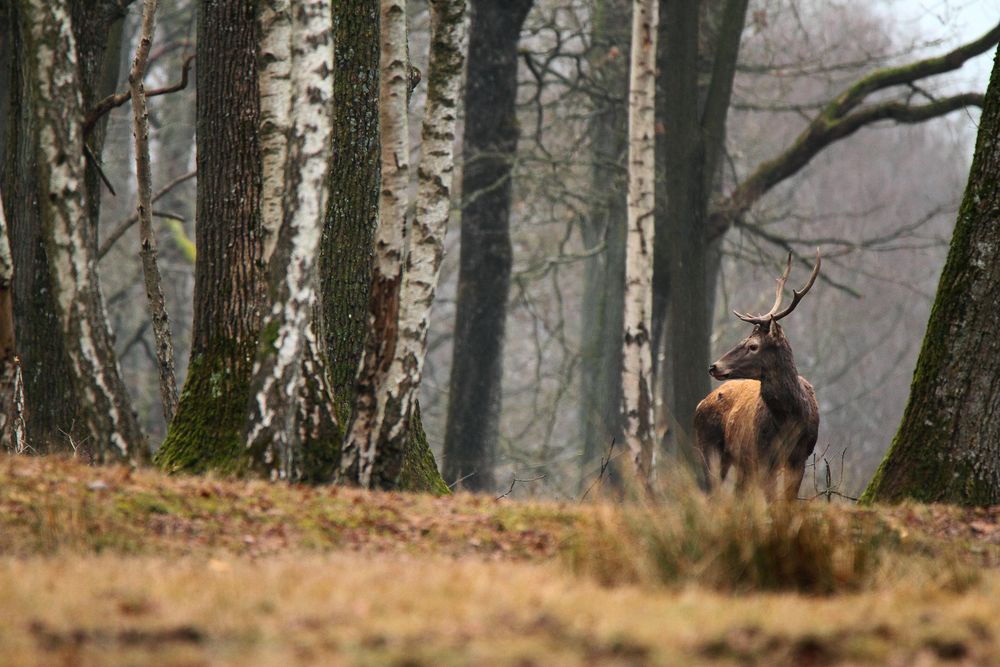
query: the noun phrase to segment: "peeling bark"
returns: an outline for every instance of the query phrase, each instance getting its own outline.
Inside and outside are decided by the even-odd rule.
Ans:
[[[633,18],[629,96],[629,151],[628,226],[627,235],[622,389],[626,429],[626,440],[640,482],[648,487],[652,479],[654,459],[653,443],[652,376],[652,361],[650,339],[652,301],[654,181],[655,138],[654,134],[655,64],[658,18],[658,3],[654,0],[636,0],[633,6]]]
[[[290,31],[275,22],[262,26],[264,43],[272,50],[260,80],[262,108],[270,97],[268,115],[262,114],[262,123],[273,128],[289,128],[285,173],[279,174],[272,166],[270,176],[279,182],[266,183],[262,207],[265,220],[276,211],[284,211],[278,241],[271,262],[271,289],[273,307],[266,321],[252,381],[247,444],[253,466],[270,477],[292,480],[328,481],[333,478],[335,457],[339,446],[333,398],[322,366],[312,321],[316,305],[316,259],[327,201],[334,63],[331,7],[327,1],[321,0],[298,4],[291,15]],[[284,67],[276,63],[282,48],[274,42],[283,34],[290,44],[289,60]],[[284,109],[280,104],[286,84],[267,70],[289,71],[291,82],[283,98],[290,104]],[[267,201],[283,194],[283,202]],[[267,87],[277,83],[278,92]]]
[[[44,242],[58,317],[74,383],[81,401],[79,419],[86,435],[75,445],[87,449],[99,461],[145,457],[145,442],[130,404],[118,369],[94,265],[95,242],[91,229],[79,222],[89,219],[85,188],[82,128],[82,103],[77,71],[76,47],[68,8],[65,3],[30,0],[21,3],[22,34],[26,38],[38,125],[37,174],[43,195],[40,199]]]
[[[398,429],[401,418],[400,412],[386,414],[387,402],[378,394],[386,385],[398,343],[399,301],[403,267],[403,247],[409,173],[409,154],[407,104],[409,75],[406,53],[406,0],[382,0],[380,4],[380,79],[379,116],[382,184],[379,203],[379,224],[376,233],[376,256],[369,306],[366,345],[358,376],[355,406],[342,451],[340,470],[341,479],[367,487],[395,486],[400,468],[379,470],[373,479],[380,435],[384,423]]]
[[[0,196],[0,448],[16,452],[22,449],[17,440],[18,431],[14,427],[17,422],[17,415],[21,412],[16,409],[15,393],[19,371],[16,356],[13,305],[13,281],[14,267],[8,239],[7,225],[4,213],[2,196]]]
[[[377,450],[368,463],[363,458],[360,477],[364,486],[394,487],[403,463],[408,429],[419,386],[426,349],[428,322],[436,288],[443,254],[443,242],[450,213],[451,189],[454,167],[454,144],[463,54],[465,4],[463,0],[433,0],[431,4],[431,39],[427,101],[422,130],[422,155],[418,170],[418,185],[416,207],[398,305],[398,337],[389,370],[377,392],[382,422],[374,422]]]
[[[158,0],[145,0],[138,46],[129,74],[129,81],[132,101],[138,202],[137,211],[140,227],[141,261],[154,338],[162,408],[165,422],[169,424],[176,411],[178,398],[174,365],[174,353],[169,319],[166,309],[158,265],[156,236],[152,226],[152,180],[149,150],[149,126],[145,91],[143,80],[155,26],[155,16]]]
[[[374,260],[374,235],[377,224],[380,173],[378,116],[379,40],[379,0],[363,0],[357,2],[336,4],[334,20],[335,35],[334,114],[333,146],[334,164],[330,178],[331,195],[324,229],[320,255],[321,315],[319,319],[326,368],[337,404],[337,415],[342,424],[349,420],[355,396],[355,380],[365,344],[368,304]],[[446,494],[450,492],[441,477],[424,432],[417,404],[408,431],[408,440],[399,483],[399,489]]]

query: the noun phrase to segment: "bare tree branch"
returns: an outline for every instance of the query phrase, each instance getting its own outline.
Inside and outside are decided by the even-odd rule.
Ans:
[[[852,134],[862,127],[883,120],[893,120],[900,123],[918,123],[969,106],[982,106],[983,95],[973,93],[964,93],[918,105],[897,101],[878,103],[852,113],[870,94],[897,85],[913,86],[920,79],[960,68],[969,59],[982,53],[1000,41],[1000,23],[983,36],[944,55],[919,61],[905,66],[884,69],[871,73],[850,86],[822,109],[784,152],[761,165],[739,183],[727,197],[715,207],[709,218],[708,235],[711,240],[720,237],[765,194],[775,186],[799,171],[827,146]]]

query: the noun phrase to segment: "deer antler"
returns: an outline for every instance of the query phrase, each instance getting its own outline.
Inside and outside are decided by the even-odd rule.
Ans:
[[[816,263],[807,283],[801,290],[793,290],[793,298],[790,304],[783,310],[778,313],[782,300],[782,293],[791,269],[792,261],[791,251],[788,255],[786,267],[783,273],[777,280],[776,296],[774,304],[766,314],[758,316],[753,316],[747,313],[742,314],[734,310],[734,314],[743,321],[756,325],[770,325],[770,322],[779,320],[785,317],[793,311],[806,293],[811,289],[819,272],[821,264],[821,256],[817,247],[816,254]]]

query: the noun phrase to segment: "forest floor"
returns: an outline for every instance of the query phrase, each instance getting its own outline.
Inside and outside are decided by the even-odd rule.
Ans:
[[[90,467],[66,458],[8,458],[0,461],[0,659],[2,665],[703,665],[1000,665],[1000,511],[912,505],[867,509],[813,502],[776,510],[757,502],[691,500],[624,509],[605,503],[555,504],[459,495],[448,498],[170,476],[122,467]]]

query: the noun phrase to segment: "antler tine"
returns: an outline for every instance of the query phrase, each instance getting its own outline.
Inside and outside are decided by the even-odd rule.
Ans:
[[[821,262],[821,257],[818,247],[816,250],[816,263],[810,276],[804,287],[800,290],[793,290],[793,298],[790,304],[782,311],[773,315],[773,319],[776,321],[785,317],[793,311],[806,293],[811,289],[819,273]]]
[[[748,313],[742,314],[734,310],[733,312],[740,320],[756,325],[765,323],[770,321],[772,315],[780,308],[782,300],[784,287],[788,277],[789,277],[792,264],[792,253],[789,252],[785,269],[780,277],[776,279],[777,283],[774,303],[770,309],[766,314],[758,316],[753,316]]]

